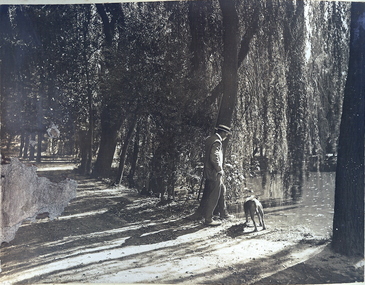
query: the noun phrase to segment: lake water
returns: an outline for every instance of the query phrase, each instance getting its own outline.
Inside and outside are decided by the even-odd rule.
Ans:
[[[285,225],[285,227],[293,227],[300,225],[306,228],[315,235],[329,237],[332,231],[332,227],[334,203],[335,181],[335,172],[311,172],[304,180],[301,189],[301,195],[294,201],[285,194],[284,187],[282,180],[275,177],[266,177],[266,183],[262,184],[262,177],[248,178],[247,187],[252,190],[254,195],[258,195],[260,200],[264,207],[265,213],[272,221],[276,226]],[[229,205],[229,211],[243,217],[242,205]]]

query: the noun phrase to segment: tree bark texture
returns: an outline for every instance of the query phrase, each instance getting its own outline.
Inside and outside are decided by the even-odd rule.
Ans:
[[[348,74],[345,90],[341,123],[340,128],[339,146],[337,162],[335,189],[335,201],[333,227],[333,235],[332,246],[335,251],[339,253],[353,256],[356,255],[364,256],[364,143],[365,81],[365,3],[357,3],[353,2],[351,9],[350,54]]]
[[[222,71],[223,93],[221,101],[216,125],[223,124],[227,126],[231,126],[231,122],[237,98],[238,80],[238,59],[237,61],[238,53],[238,17],[234,0],[221,0],[219,1],[222,12],[224,32],[223,41],[224,45],[223,56],[224,59]]]
[[[137,123],[138,118],[137,114],[134,114],[134,115],[130,122],[128,131],[127,132],[122,149],[120,156],[120,159],[118,171],[116,179],[116,184],[117,182],[119,186],[121,184],[123,177],[125,164],[127,153],[128,148],[133,134],[134,132],[135,127]]]
[[[258,4],[257,3],[253,12],[251,19],[251,24],[247,29],[247,30],[243,36],[240,43],[240,47],[237,56],[237,68],[239,68],[246,57],[249,51],[250,43],[255,34],[257,33],[259,26],[260,5]],[[221,80],[211,92],[211,95],[206,98],[204,103],[203,106],[210,105],[223,93],[223,83]],[[227,13],[227,16],[229,16],[229,13]]]
[[[112,163],[117,142],[117,138],[118,132],[122,124],[123,119],[116,120],[113,115],[113,112],[109,112],[109,108],[105,108],[102,114],[101,119],[101,137],[99,150],[96,162],[95,163],[93,171],[93,177],[107,177],[110,173]]]
[[[121,109],[118,105],[118,93],[110,94],[105,89],[103,100],[104,98],[101,120],[101,134],[100,147],[93,171],[93,176],[98,177],[105,177],[109,175],[113,159],[117,141],[117,133],[121,126],[123,121],[121,114]],[[118,19],[123,23],[123,14],[120,8],[120,3],[113,3],[111,4],[100,4],[96,5],[97,10],[102,20],[105,39],[105,46],[103,52],[105,59],[104,65],[112,72],[113,71],[113,61],[111,55],[113,40],[115,33],[115,28]],[[109,21],[108,13],[112,16]]]

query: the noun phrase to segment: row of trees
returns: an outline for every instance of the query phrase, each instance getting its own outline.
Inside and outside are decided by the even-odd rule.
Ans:
[[[288,190],[288,196],[297,196],[299,183],[312,158],[321,166],[329,147],[335,152],[339,130],[341,106],[348,61],[349,3],[308,1],[229,1],[216,1],[192,1],[81,5],[27,6],[0,6],[2,121],[1,135],[9,145],[16,138],[21,138],[20,155],[41,160],[42,146],[47,139],[58,146],[59,153],[76,155],[80,160],[80,172],[98,177],[112,177],[119,183],[124,176],[128,176],[130,185],[158,192],[174,189],[176,183],[184,183],[198,171],[202,161],[202,143],[217,123],[232,125],[234,133],[226,151],[227,163],[233,166],[231,174],[230,197],[240,195],[241,183],[256,162],[260,162],[261,169],[282,175]],[[62,135],[57,139],[48,139],[44,132],[52,123],[58,125]],[[119,162],[118,171],[112,172],[113,162]]]
[[[58,148],[58,154],[71,154],[79,159],[81,172],[99,177],[113,177],[119,184],[126,176],[130,186],[157,192],[172,192],[178,184],[187,185],[201,169],[204,139],[219,122],[233,127],[233,135],[226,148],[228,195],[231,199],[239,198],[246,176],[258,165],[263,172],[281,175],[287,196],[295,199],[301,193],[300,186],[305,172],[311,168],[320,169],[329,153],[336,154],[343,97],[349,59],[350,25],[352,52],[342,121],[338,173],[336,180],[336,198],[334,228],[334,243],[339,252],[363,253],[363,235],[356,232],[363,229],[363,194],[364,88],[359,70],[363,70],[363,28],[364,5],[353,4],[351,25],[349,3],[342,2],[274,0],[267,1],[245,0],[214,0],[210,1],[195,1],[99,4],[91,5],[17,6],[0,5],[0,72],[2,149],[10,150],[13,142],[20,140],[19,155],[40,161],[44,145]],[[58,139],[46,137],[46,129],[54,124],[58,125],[61,135]],[[113,162],[118,162],[117,171],[113,172]],[[360,132],[360,140],[350,138]],[[353,165],[358,175],[353,176]]]

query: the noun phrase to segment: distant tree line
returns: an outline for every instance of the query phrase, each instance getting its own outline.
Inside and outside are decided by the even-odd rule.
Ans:
[[[280,175],[285,183],[288,196],[295,197],[300,191],[299,184],[309,169],[321,169],[328,155],[336,155],[345,82],[348,68],[350,4],[345,2],[271,0],[267,1],[246,0],[240,1],[217,0],[213,1],[190,1],[119,3],[84,5],[0,5],[1,133],[2,148],[10,150],[13,141],[19,141],[18,156],[41,161],[41,153],[47,149],[52,154],[75,156],[79,163],[79,171],[83,174],[111,178],[117,183],[125,183],[140,190],[171,194],[177,185],[187,185],[201,174],[204,138],[210,134],[218,122],[232,126],[233,134],[226,148],[228,194],[233,199],[239,195],[246,176],[258,170]],[[51,139],[45,131],[53,124],[58,126],[60,137]]]

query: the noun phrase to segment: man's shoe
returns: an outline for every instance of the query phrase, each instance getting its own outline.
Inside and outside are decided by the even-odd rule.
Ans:
[[[217,221],[209,221],[207,222],[206,220],[205,225],[210,226],[217,226],[221,225],[221,223]]]
[[[229,220],[234,218],[235,216],[230,214],[226,214],[226,215],[219,217],[222,219]]]

